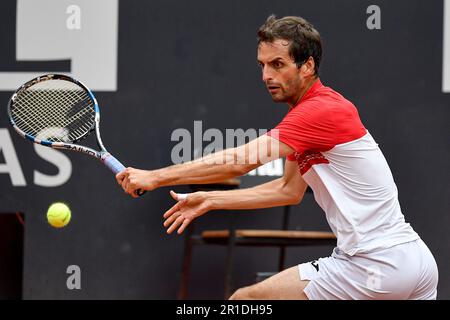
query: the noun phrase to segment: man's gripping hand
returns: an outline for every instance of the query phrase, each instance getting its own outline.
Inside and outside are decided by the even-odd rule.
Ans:
[[[131,167],[129,167],[124,170],[116,175],[116,179],[118,183],[123,189],[125,192],[135,198],[138,197],[136,190],[148,191],[152,191],[158,187],[156,179],[156,175],[152,174],[152,171],[136,169]]]

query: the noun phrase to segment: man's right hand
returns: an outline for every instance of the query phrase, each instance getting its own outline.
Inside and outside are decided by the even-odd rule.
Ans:
[[[152,172],[152,171],[136,169],[131,167],[129,167],[124,170],[116,175],[116,179],[118,183],[123,189],[126,193],[130,194],[134,198],[138,197],[135,190],[139,190],[151,191],[157,188],[158,186],[156,179],[156,177]]]

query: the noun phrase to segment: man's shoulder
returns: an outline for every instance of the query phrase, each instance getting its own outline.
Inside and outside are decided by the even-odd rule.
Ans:
[[[317,97],[320,99],[326,99],[345,104],[354,104],[342,94],[338,91],[328,86],[323,86],[318,90],[317,91]]]
[[[347,113],[353,114],[357,113],[357,108],[354,103],[345,97],[340,93],[332,88],[327,86],[323,86],[307,99],[301,103],[302,107],[305,111],[308,110],[316,112],[320,114],[337,114],[335,113],[349,114]]]
[[[306,99],[300,102],[296,108],[298,112],[305,111],[325,112],[334,111],[344,111],[350,109],[355,109],[356,107],[353,102],[346,98],[341,94],[333,89],[329,87],[324,86],[317,90],[311,95]]]

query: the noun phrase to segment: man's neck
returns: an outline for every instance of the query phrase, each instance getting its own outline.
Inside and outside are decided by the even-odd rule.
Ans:
[[[305,94],[311,87],[315,82],[315,81],[319,79],[319,77],[312,77],[312,78],[306,81],[306,85],[301,89],[300,94],[297,100],[293,103],[288,103],[289,107],[289,109],[291,109],[297,105],[301,100]]]

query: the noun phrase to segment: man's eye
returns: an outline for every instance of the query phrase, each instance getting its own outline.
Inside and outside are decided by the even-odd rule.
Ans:
[[[275,62],[274,61],[273,66],[278,69],[282,67],[283,65],[283,63],[279,62]]]

